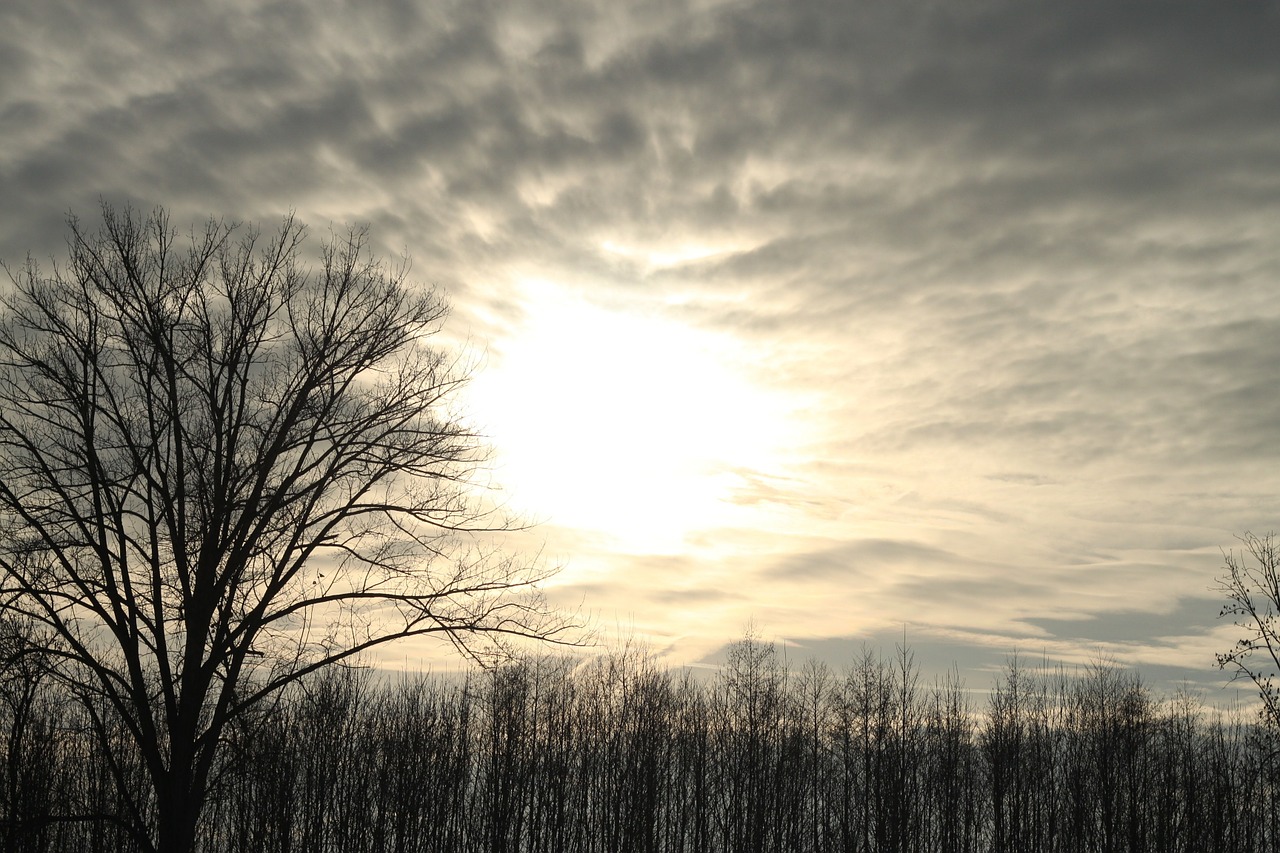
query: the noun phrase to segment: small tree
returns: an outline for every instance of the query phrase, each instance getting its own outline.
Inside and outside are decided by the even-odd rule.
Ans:
[[[447,311],[437,295],[408,287],[405,270],[370,259],[365,230],[353,230],[324,246],[314,274],[299,259],[306,231],[289,216],[273,237],[212,221],[180,242],[163,210],[145,217],[104,206],[102,231],[90,236],[71,218],[68,263],[45,277],[33,261],[13,273],[0,318],[0,610],[40,626],[53,675],[81,695],[107,750],[107,730],[121,722],[147,771],[153,801],[139,802],[108,752],[137,842],[146,850],[181,853],[191,850],[221,737],[229,724],[306,674],[401,638],[440,633],[470,655],[483,655],[502,637],[565,638],[569,625],[553,616],[535,590],[546,571],[493,557],[474,534],[503,527],[469,496],[469,480],[481,460],[478,439],[447,408],[460,381],[447,355],[430,344]],[[159,826],[145,825],[153,807]]]
[[[1228,602],[1219,615],[1232,617],[1245,634],[1229,651],[1216,656],[1220,668],[1233,670],[1236,678],[1248,679],[1254,683],[1262,700],[1261,717],[1271,728],[1280,728],[1280,690],[1275,683],[1280,671],[1280,549],[1273,533],[1262,537],[1247,533],[1242,538],[1244,553],[1227,552],[1223,574],[1219,578],[1218,589],[1226,595]]]

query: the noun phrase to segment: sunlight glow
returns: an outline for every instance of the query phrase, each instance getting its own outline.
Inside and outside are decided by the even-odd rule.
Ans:
[[[525,322],[478,373],[468,394],[473,415],[489,436],[497,455],[496,478],[510,495],[511,505],[538,520],[612,538],[617,546],[640,554],[679,551],[690,532],[737,521],[750,509],[730,501],[743,479],[775,469],[787,433],[785,404],[778,394],[756,387],[745,374],[740,343],[677,323],[658,314],[612,310],[590,303],[551,283],[524,283]]]
[[[702,260],[746,249],[746,245],[733,245],[719,246],[699,244],[684,244],[659,248],[645,248],[619,244],[613,241],[605,241],[600,245],[606,252],[641,262],[654,269],[665,268],[693,261]]]

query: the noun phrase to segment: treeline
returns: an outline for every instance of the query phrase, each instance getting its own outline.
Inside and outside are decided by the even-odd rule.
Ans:
[[[1027,667],[1013,659],[980,709],[955,679],[924,685],[908,649],[886,657],[868,650],[841,673],[814,662],[789,672],[774,646],[749,639],[736,644],[723,671],[707,677],[664,668],[643,655],[626,651],[583,664],[557,658],[525,661],[462,680],[406,678],[390,682],[359,670],[333,670],[315,678],[231,733],[200,834],[203,852],[560,853],[831,851],[1044,851],[1240,852],[1280,850],[1280,776],[1273,735],[1241,718],[1208,712],[1194,699],[1154,697],[1133,672],[1100,664],[1076,673]],[[89,732],[109,716],[63,694],[36,668],[16,659],[0,676],[0,840],[3,851],[134,851],[111,772]],[[142,767],[123,768],[144,789]]]

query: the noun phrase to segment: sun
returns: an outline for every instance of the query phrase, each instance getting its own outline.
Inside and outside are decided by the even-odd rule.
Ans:
[[[467,404],[494,446],[497,478],[514,507],[548,523],[608,537],[615,548],[648,553],[679,551],[690,532],[733,523],[744,510],[728,498],[744,476],[774,468],[786,433],[784,401],[750,380],[741,342],[677,322],[658,312],[621,311],[594,304],[550,282],[526,281],[522,289],[523,323],[511,338],[496,343],[489,363],[473,381]]]

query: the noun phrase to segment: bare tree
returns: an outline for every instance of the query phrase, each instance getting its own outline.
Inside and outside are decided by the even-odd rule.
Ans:
[[[1280,671],[1280,545],[1272,533],[1262,537],[1247,533],[1241,537],[1244,553],[1228,552],[1225,556],[1224,573],[1218,578],[1218,588],[1229,600],[1219,615],[1232,617],[1245,634],[1229,651],[1216,655],[1219,667],[1233,670],[1236,677],[1253,681],[1262,701],[1261,716],[1272,728],[1280,728],[1280,687],[1275,683]]]
[[[274,236],[213,221],[181,241],[162,210],[145,217],[104,206],[102,230],[92,235],[71,218],[68,262],[46,277],[32,260],[13,272],[0,319],[0,610],[40,626],[55,675],[78,692],[101,735],[121,723],[148,774],[151,802],[141,802],[120,777],[123,762],[109,757],[142,849],[184,853],[191,849],[219,742],[229,724],[304,675],[397,639],[439,632],[470,655],[483,655],[505,636],[567,639],[570,626],[547,609],[535,586],[548,572],[491,554],[474,533],[502,529],[502,522],[477,508],[468,481],[481,461],[479,440],[449,410],[459,380],[450,358],[430,341],[448,311],[437,295],[408,287],[405,266],[395,269],[370,257],[365,230],[356,229],[325,244],[314,272],[301,262],[305,229],[288,216]]]

